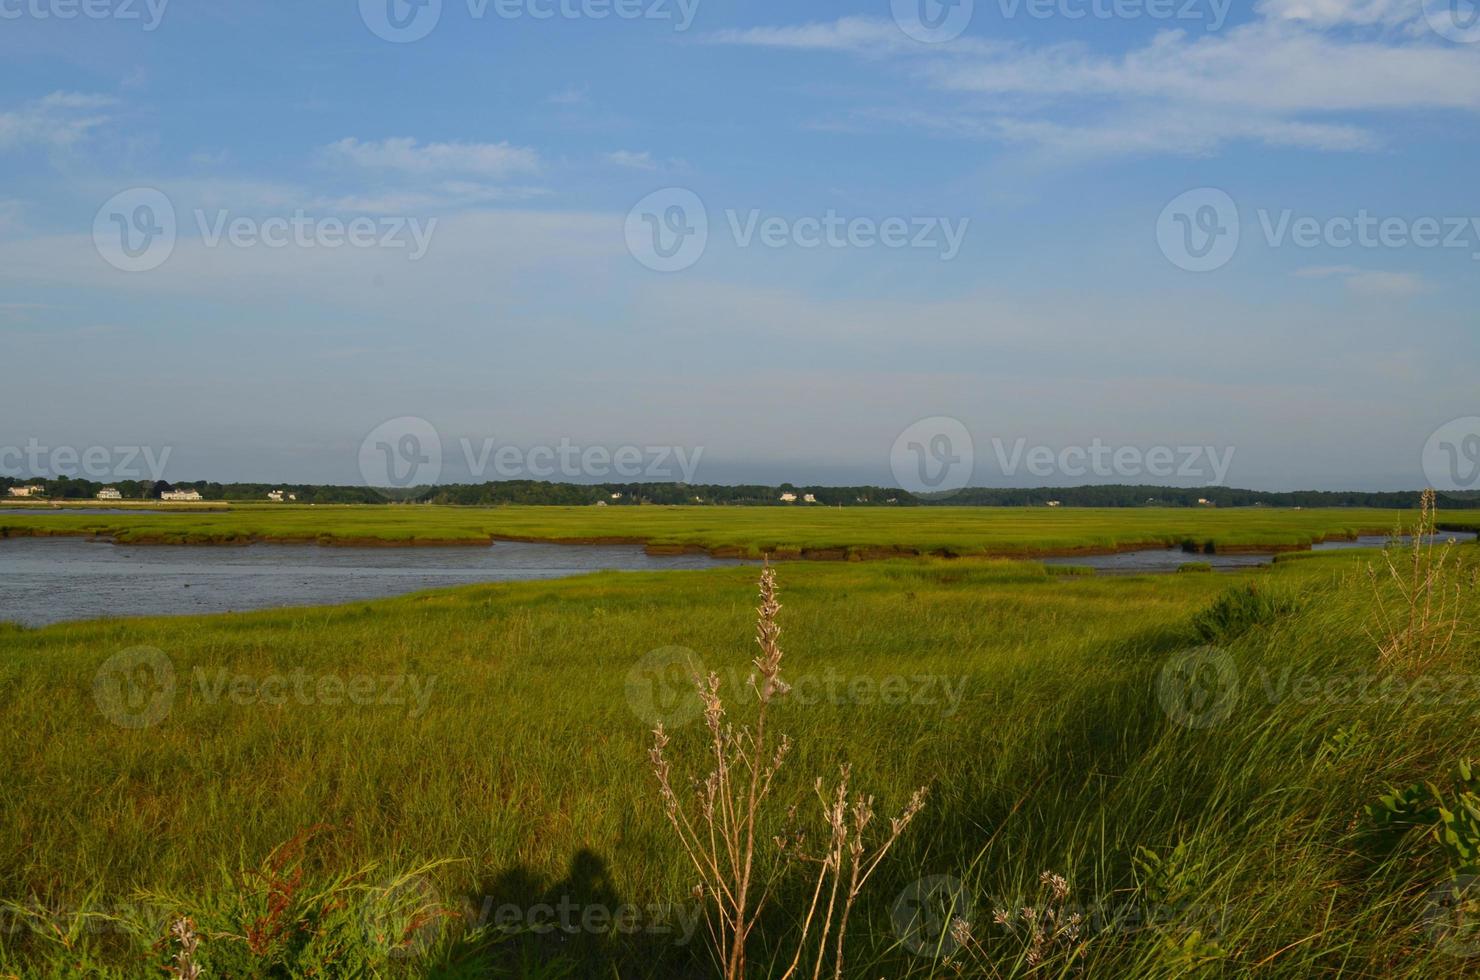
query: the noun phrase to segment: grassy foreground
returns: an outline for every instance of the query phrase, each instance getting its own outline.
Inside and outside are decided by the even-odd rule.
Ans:
[[[1014,508],[963,507],[893,508],[542,507],[469,508],[431,505],[355,506],[236,505],[229,511],[85,515],[61,511],[0,515],[0,536],[59,534],[103,535],[134,543],[243,543],[255,540],[318,541],[325,544],[377,544],[484,543],[499,537],[572,542],[637,542],[658,549],[702,548],[721,555],[836,558],[884,556],[895,553],[958,556],[1027,556],[1179,545],[1201,551],[1274,548],[1300,549],[1326,538],[1347,538],[1363,533],[1383,533],[1414,520],[1410,512],[1360,509]],[[1446,527],[1480,528],[1480,511],[1447,513]]]
[[[161,976],[178,945],[164,939],[175,916],[193,917],[204,976],[713,976],[709,945],[691,891],[694,880],[665,824],[645,760],[653,722],[665,721],[685,768],[702,772],[703,725],[681,678],[690,655],[719,673],[735,698],[753,653],[753,568],[468,587],[361,605],[184,619],[103,621],[0,633],[0,744],[8,769],[0,788],[0,976]],[[1415,675],[1378,667],[1369,586],[1351,556],[1322,556],[1245,574],[1107,578],[1049,574],[1033,563],[908,561],[782,567],[785,674],[795,687],[772,717],[797,743],[777,792],[810,819],[810,782],[847,760],[884,815],[897,811],[917,784],[930,785],[930,801],[871,882],[849,928],[849,976],[1412,976],[1466,976],[1480,946],[1444,909],[1453,856],[1420,826],[1374,827],[1362,811],[1391,787],[1436,781],[1474,751],[1480,695],[1474,630],[1461,631],[1451,657]],[[783,884],[751,949],[752,975],[772,977],[787,960],[806,896]],[[1075,936],[1031,944],[1015,911],[994,925],[993,909],[1081,915]],[[971,931],[951,939],[948,915],[924,931],[903,910],[934,907],[946,894]],[[1189,649],[1213,660],[1215,678],[1178,687]],[[1469,624],[1480,601],[1471,575],[1462,595]],[[1063,894],[1038,879],[1047,870],[1063,876]]]

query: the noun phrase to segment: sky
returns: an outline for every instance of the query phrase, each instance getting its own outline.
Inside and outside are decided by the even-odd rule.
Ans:
[[[396,484],[510,478],[899,485],[912,490],[1121,482],[1326,490],[1480,486],[1480,183],[1480,9],[1464,0],[913,0],[787,3],[758,0],[286,0],[0,0],[0,475],[127,477],[147,458],[162,478]]]

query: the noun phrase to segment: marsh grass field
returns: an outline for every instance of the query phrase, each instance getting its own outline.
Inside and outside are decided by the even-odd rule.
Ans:
[[[970,507],[887,508],[645,506],[639,507],[499,507],[235,504],[228,510],[91,514],[36,508],[36,513],[0,513],[0,536],[67,534],[106,536],[129,543],[229,544],[256,541],[316,541],[326,544],[483,544],[502,538],[566,542],[632,542],[658,549],[701,549],[725,556],[855,558],[915,555],[1021,557],[1164,546],[1206,551],[1306,548],[1321,540],[1387,532],[1413,523],[1413,512],[1369,509],[1008,508]],[[1480,511],[1446,512],[1442,526],[1455,529],[1480,528]]]
[[[168,924],[189,917],[201,976],[703,977],[717,972],[689,868],[665,821],[647,755],[655,722],[664,722],[678,766],[703,775],[706,740],[688,670],[715,671],[739,723],[755,644],[755,567],[671,573],[602,573],[568,580],[465,587],[355,605],[190,618],[124,619],[0,630],[0,743],[8,768],[0,788],[0,976],[166,976],[180,953]],[[848,929],[848,977],[1049,976],[1468,976],[1480,961],[1480,914],[1445,904],[1455,882],[1475,872],[1429,831],[1436,817],[1415,807],[1385,824],[1363,812],[1393,788],[1448,779],[1474,752],[1480,681],[1474,625],[1476,545],[1451,555],[1453,641],[1417,669],[1382,659],[1368,554],[1313,555],[1241,573],[1098,578],[1017,560],[923,558],[778,565],[788,695],[770,718],[796,744],[774,791],[782,802],[763,838],[817,819],[812,781],[850,763],[853,781],[891,815],[923,784],[929,800],[867,887]],[[1390,513],[1298,512],[987,514],[972,522],[947,511],[876,512],[520,509],[436,512],[402,509],[273,508],[216,515],[3,518],[6,526],[197,540],[279,535],[620,537],[710,547],[983,549],[1109,547],[1157,536],[1264,545],[1393,524]],[[782,874],[750,946],[750,976],[778,976],[789,960],[809,897],[801,880]],[[1015,909],[1079,925],[1033,940]],[[1212,658],[1214,677],[1172,689],[1188,656]],[[900,910],[938,903],[943,879],[956,900],[922,926]],[[109,672],[152,670],[138,691]],[[1470,788],[1464,783],[1445,802],[1461,815]],[[1063,877],[1062,894],[1039,880],[1046,871]],[[1465,847],[1475,825],[1449,825]]]

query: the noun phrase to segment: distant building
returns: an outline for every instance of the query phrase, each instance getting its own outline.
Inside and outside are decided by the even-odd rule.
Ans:
[[[1197,504],[1203,506],[1211,506],[1213,502],[1206,498],[1198,498]]]
[[[1057,500],[1051,500],[1046,502],[1048,507],[1056,508],[1061,506],[1061,501]]]
[[[595,506],[604,507],[608,506],[607,501],[603,500],[599,500],[595,502]]]
[[[803,495],[803,502],[808,503],[816,503],[817,501],[814,494],[808,493]]]
[[[798,499],[796,493],[784,492],[780,496],[780,501],[786,503],[794,503]]]
[[[618,500],[622,499],[623,495],[621,492],[614,492],[610,494],[610,499],[614,500]]]
[[[192,489],[176,489],[172,490],[162,491],[160,500],[166,501],[189,502],[200,501],[203,499],[199,491]]]
[[[41,485],[24,485],[9,488],[8,494],[13,497],[31,497],[44,495],[46,489]]]
[[[280,489],[275,489],[267,493],[267,497],[270,501],[277,502],[283,502],[285,498],[284,491]]]
[[[116,488],[112,487],[104,487],[96,494],[96,498],[100,500],[122,500],[122,493]]]

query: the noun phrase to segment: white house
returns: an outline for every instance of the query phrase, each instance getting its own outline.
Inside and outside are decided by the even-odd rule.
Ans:
[[[808,503],[815,503],[817,502],[814,494],[808,493],[803,495],[803,502]]]
[[[203,499],[199,491],[192,489],[176,489],[161,492],[161,500],[166,501],[183,501],[187,502],[200,501]]]
[[[1212,502],[1206,498],[1198,498],[1197,503],[1202,506],[1211,506]]]
[[[296,494],[287,493],[279,488],[268,492],[267,498],[273,502],[296,501]]]
[[[116,488],[112,487],[104,487],[96,494],[96,498],[100,500],[122,500],[122,493]]]
[[[1056,508],[1061,506],[1061,501],[1057,500],[1051,500],[1046,502],[1046,505],[1049,507]]]
[[[18,486],[9,488],[8,494],[13,497],[25,497],[40,496],[44,494],[45,490],[44,486],[40,485],[27,485],[25,486]]]
[[[603,500],[598,500],[595,502],[595,506],[602,507],[608,506],[607,501]]]
[[[793,503],[798,499],[796,493],[784,492],[780,496],[780,501],[786,503]]]
[[[614,500],[618,500],[622,499],[623,495],[621,492],[614,492],[610,494],[610,499]]]

